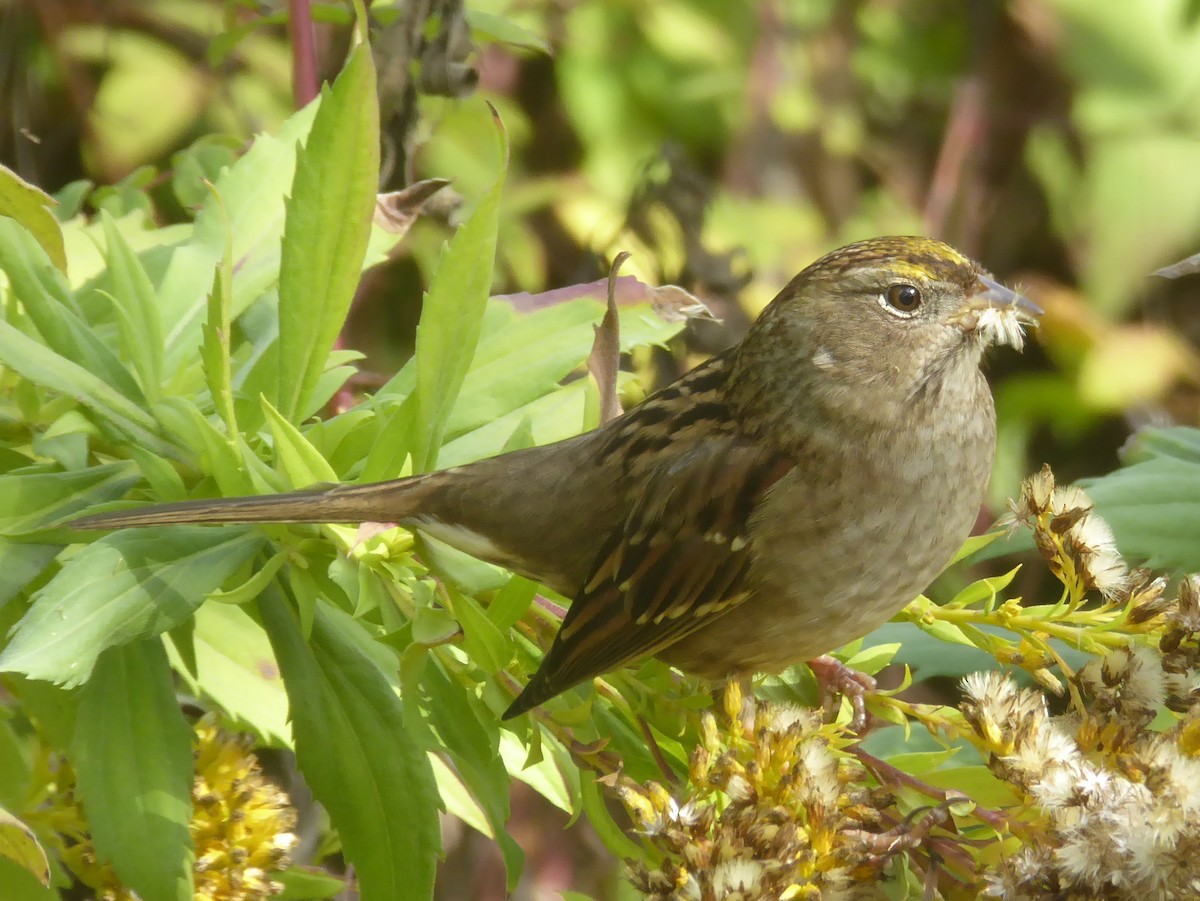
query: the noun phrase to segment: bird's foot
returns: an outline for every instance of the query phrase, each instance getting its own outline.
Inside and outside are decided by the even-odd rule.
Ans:
[[[868,716],[865,705],[865,696],[877,688],[876,680],[870,676],[847,666],[832,656],[824,655],[807,662],[816,678],[825,710],[836,716],[837,695],[841,695],[850,702],[853,712],[849,727],[856,734],[863,734],[868,723]]]

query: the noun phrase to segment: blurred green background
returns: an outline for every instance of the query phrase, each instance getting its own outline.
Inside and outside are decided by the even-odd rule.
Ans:
[[[394,371],[410,351],[425,278],[446,235],[493,176],[493,137],[484,97],[497,108],[514,142],[493,293],[540,290],[596,279],[620,249],[634,253],[627,269],[651,281],[680,283],[707,301],[724,322],[693,324],[671,353],[633,360],[645,391],[737,339],[749,320],[795,272],[831,247],[872,234],[922,233],[948,240],[1046,308],[1043,326],[1023,357],[1007,354],[993,366],[1001,441],[984,522],[1001,512],[1022,476],[1048,461],[1063,482],[1113,470],[1122,444],[1141,425],[1199,421],[1200,276],[1156,279],[1154,270],[1200,250],[1200,3],[1188,0],[1099,3],[1092,0],[882,0],[733,3],[703,0],[416,0],[372,5],[387,144],[382,186],[395,189],[425,176],[453,179],[449,199],[418,225],[392,261],[368,274],[344,340],[367,353],[363,386]],[[305,95],[292,70],[332,78],[347,50],[349,12],[342,4],[185,0],[0,0],[0,162],[84,212],[102,208],[159,225],[187,219],[210,178],[259,132],[273,130]],[[560,833],[565,817],[529,792],[514,795],[513,830],[531,856],[519,898],[550,898],[567,885],[606,898],[617,892],[614,863],[582,826]],[[503,881],[491,842],[447,820],[448,865],[438,887],[442,898],[494,898]],[[313,53],[297,51],[288,15],[295,8],[312,17]]]

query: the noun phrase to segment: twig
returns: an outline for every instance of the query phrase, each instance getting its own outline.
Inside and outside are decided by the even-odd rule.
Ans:
[[[912,788],[922,794],[942,802],[972,801],[967,795],[954,794],[931,785],[899,769],[867,752],[860,747],[852,747],[848,749],[884,784],[900,785]],[[1009,818],[1000,812],[975,804],[972,814],[998,831],[1008,832],[1011,825]]]

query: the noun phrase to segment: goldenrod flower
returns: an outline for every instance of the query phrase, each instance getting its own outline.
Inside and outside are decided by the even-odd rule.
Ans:
[[[285,793],[264,778],[246,740],[222,733],[208,717],[197,723],[195,746],[194,809],[189,828],[196,849],[195,878],[195,901],[257,901],[282,892],[282,886],[269,880],[268,871],[284,868],[298,840],[292,832],[296,817]]]
[[[1027,803],[1025,824],[1041,841],[1008,857],[988,879],[987,894],[1019,901],[1046,898],[1170,899],[1200,897],[1200,761],[1191,750],[1191,716],[1162,733],[1147,728],[1171,690],[1163,670],[1163,657],[1146,647],[1132,646],[1115,650],[1085,666],[1074,679],[1081,696],[1090,697],[1088,705],[1051,718],[1040,693],[1016,687],[1008,678],[995,673],[976,673],[964,679],[963,713],[988,757],[992,771],[1023,794]]]
[[[866,774],[852,759],[836,750],[835,727],[823,727],[816,712],[804,708],[743,700],[738,686],[733,682],[726,690],[724,721],[706,712],[701,728],[702,742],[692,756],[686,802],[681,802],[657,783],[637,784],[628,779],[618,785],[618,793],[643,833],[663,858],[657,867],[630,861],[632,883],[655,901],[755,901],[759,899],[848,899],[877,897],[877,883],[890,856],[875,849],[869,840],[885,830],[880,810],[888,801],[864,786]]]
[[[1094,589],[1107,599],[1112,599],[1125,590],[1128,584],[1128,568],[1117,549],[1112,531],[1107,522],[1094,512],[1091,500],[1083,490],[1076,486],[1056,487],[1050,467],[1044,466],[1042,470],[1024,481],[1019,499],[1011,504],[1011,525],[1024,524],[1033,529],[1035,543],[1054,573],[1071,592],[1074,600],[1080,600],[1088,590]]]
[[[286,795],[264,777],[246,739],[232,736],[219,730],[208,716],[196,724],[194,741],[195,771],[192,793],[194,808],[189,830],[195,847],[194,880],[196,901],[261,901],[282,892],[282,885],[270,879],[269,872],[287,867],[298,838],[291,832],[296,818]],[[136,896],[122,886],[111,866],[97,859],[84,813],[74,794],[74,771],[64,759],[53,768],[57,786],[53,794],[54,820],[61,838],[60,857],[78,880],[95,891],[97,901],[136,901]]]

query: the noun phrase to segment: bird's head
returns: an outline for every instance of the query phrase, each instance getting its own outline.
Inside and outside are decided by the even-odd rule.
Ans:
[[[995,343],[1022,347],[1024,326],[1035,323],[1039,309],[1017,293],[999,284],[978,264],[942,242],[922,237],[892,236],[858,242],[829,253],[806,268],[786,286],[752,326],[738,352],[734,373],[741,396],[753,406],[753,392],[784,393],[795,404],[835,408],[843,415],[866,419],[899,416],[910,405],[943,398],[947,390],[978,391],[983,384],[978,366],[985,349]]]

